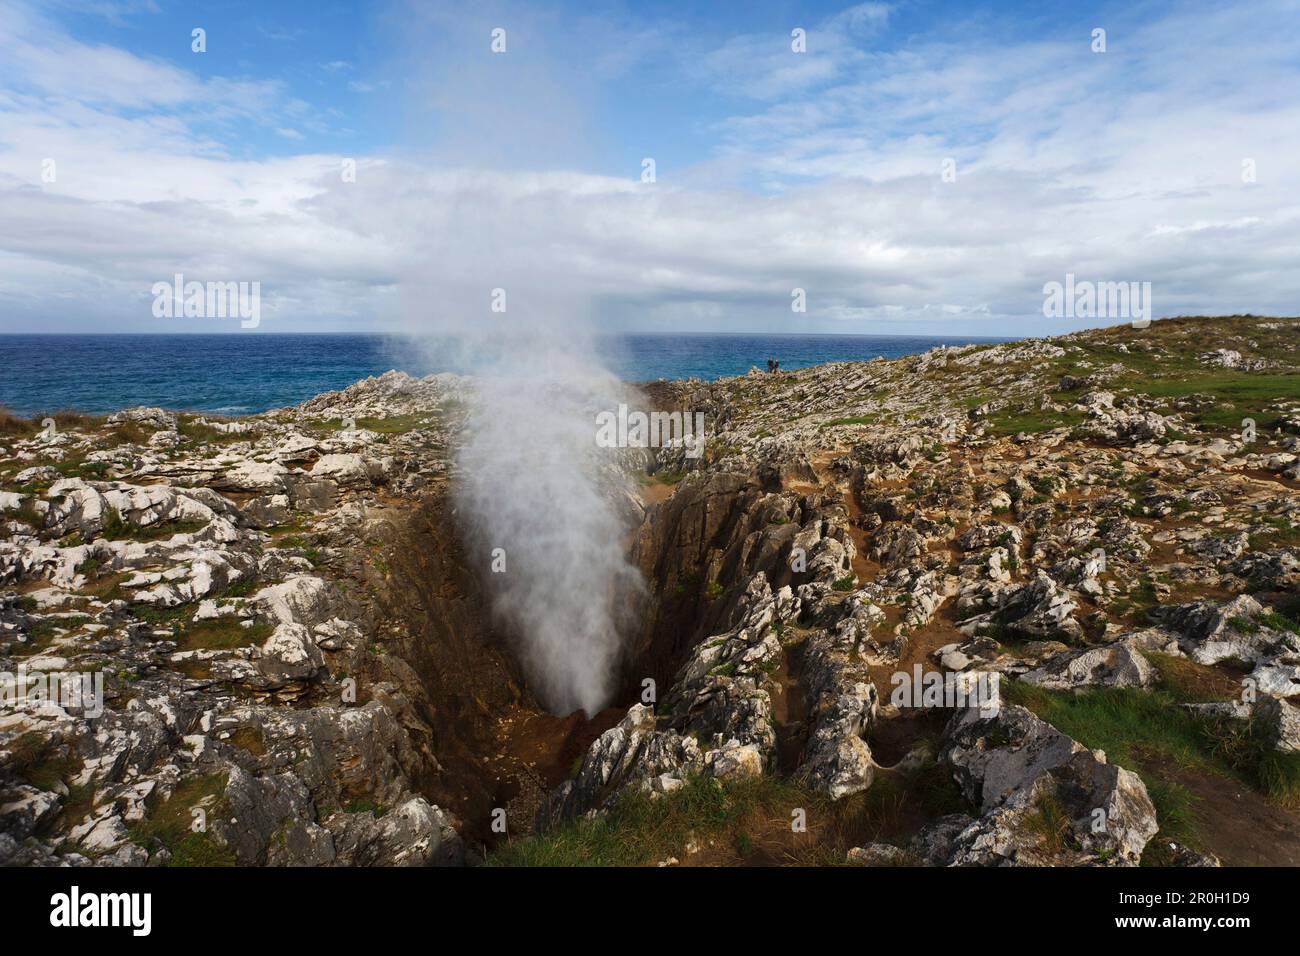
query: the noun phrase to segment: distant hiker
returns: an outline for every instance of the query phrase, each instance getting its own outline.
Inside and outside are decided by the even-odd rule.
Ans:
[[[771,371],[774,373],[779,371],[780,366],[779,364],[779,360],[772,360],[772,367]]]
[[[772,374],[775,370],[776,364],[773,359],[769,358],[767,361],[768,372]]]

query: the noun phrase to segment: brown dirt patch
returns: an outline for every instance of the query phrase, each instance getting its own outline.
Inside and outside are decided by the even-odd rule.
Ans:
[[[1154,760],[1144,763],[1143,769],[1185,787],[1196,799],[1194,810],[1200,821],[1199,834],[1201,848],[1216,855],[1224,866],[1300,866],[1300,816],[1285,811],[1241,782],[1220,775],[1200,773],[1182,768],[1171,762]]]

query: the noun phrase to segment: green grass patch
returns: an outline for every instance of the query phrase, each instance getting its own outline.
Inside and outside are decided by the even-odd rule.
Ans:
[[[182,650],[203,650],[229,649],[261,645],[270,637],[274,630],[273,624],[260,622],[245,627],[238,616],[223,615],[218,617],[193,621],[183,627],[178,640],[178,648]]]
[[[177,424],[177,432],[187,441],[198,445],[213,444],[231,444],[243,441],[247,441],[254,437],[252,433],[226,433],[205,422],[200,422],[196,418],[187,416],[179,416]],[[208,421],[212,420],[209,415]]]
[[[635,866],[652,864],[667,857],[681,854],[691,838],[702,845],[711,838],[722,838],[731,845],[740,834],[739,826],[753,813],[778,814],[789,821],[791,807],[809,807],[817,798],[788,783],[769,776],[723,785],[708,777],[689,777],[680,789],[657,797],[642,793],[624,792],[607,815],[593,819],[580,819],[560,826],[545,834],[507,842],[488,856],[487,864],[501,866]]]
[[[1276,631],[1288,631],[1295,634],[1300,635],[1300,623],[1281,613],[1273,611],[1258,617],[1257,622],[1263,626]]]
[[[179,633],[181,625],[190,610],[183,605],[171,608],[141,603],[129,606],[129,612],[135,619],[158,629],[165,628],[172,630],[174,634]]]
[[[1066,409],[1061,411],[1041,410],[1018,411],[1006,410],[996,412],[988,418],[989,430],[996,435],[1035,434],[1059,428],[1077,426],[1085,420],[1085,413],[1072,409]]]
[[[27,438],[40,431],[39,420],[33,420],[14,415],[0,406],[0,434],[9,437]]]
[[[1233,777],[1288,807],[1300,801],[1300,754],[1285,754],[1274,750],[1269,730],[1260,721],[1223,718],[1199,714],[1182,708],[1178,699],[1166,690],[1144,690],[1133,688],[1102,688],[1076,693],[1050,691],[1013,681],[1005,687],[1009,701],[1023,705],[1060,730],[1092,749],[1103,749],[1112,762],[1141,774],[1143,756],[1161,755],[1186,768]]]
[[[236,862],[233,850],[216,846],[206,832],[195,832],[192,828],[194,820],[192,809],[202,806],[209,821],[220,816],[227,779],[226,774],[212,774],[192,777],[182,781],[167,802],[147,803],[149,811],[147,817],[130,830],[130,840],[152,851],[154,842],[160,843],[172,853],[168,866],[233,866]]]
[[[136,525],[124,521],[114,508],[106,508],[99,537],[109,540],[121,540],[152,541],[168,539],[177,534],[188,534],[197,532],[208,525],[206,521],[195,519],[182,519],[158,522],[147,526]]]
[[[36,732],[29,732],[21,735],[8,746],[11,754],[9,765],[10,770],[36,788],[46,791],[53,791],[69,777],[80,769],[82,761],[56,748],[51,739]]]
[[[109,427],[107,435],[110,447],[122,445],[146,445],[154,433],[154,431],[145,427],[140,423],[131,421],[122,421]]]
[[[1144,652],[1144,656],[1153,664],[1160,676],[1160,688],[1178,702],[1198,703],[1230,700],[1239,696],[1242,689],[1241,674],[1233,672],[1223,666],[1210,666],[1199,664],[1189,658],[1154,652]]]
[[[1206,750],[1227,765],[1254,787],[1288,808],[1300,806],[1300,754],[1280,752],[1274,748],[1273,730],[1261,720],[1204,719],[1199,723]]]
[[[1139,756],[1143,751],[1157,752],[1170,757],[1182,766],[1207,767],[1213,762],[1203,750],[1195,719],[1170,693],[1129,688],[1104,688],[1075,693],[1050,691],[1017,681],[1003,685],[1008,700],[1026,707],[1061,731],[1092,749],[1103,749],[1111,761],[1134,771],[1140,770]]]
[[[882,773],[868,790],[837,800],[807,790],[790,780],[772,775],[722,784],[711,778],[690,775],[679,790],[653,797],[644,793],[625,791],[606,815],[570,821],[540,835],[507,842],[488,855],[488,866],[650,866],[670,856],[684,857],[687,844],[693,840],[700,847],[729,847],[735,858],[716,860],[716,850],[704,850],[710,862],[779,862],[806,865],[841,865],[849,848],[880,840],[902,845],[928,818],[969,809],[949,773],[932,760],[911,774]],[[794,808],[805,810],[808,832],[795,835],[790,828]]]
[[[1108,609],[1113,617],[1125,619],[1132,623],[1141,625],[1147,622],[1148,612],[1159,604],[1159,596],[1153,580],[1149,577],[1145,577],[1140,580],[1122,597],[1115,599]]]
[[[1038,798],[1032,811],[1026,816],[1025,823],[1027,829],[1043,837],[1046,851],[1051,854],[1057,855],[1064,851],[1070,842],[1071,821],[1070,814],[1056,797],[1045,794]]]
[[[1300,525],[1294,524],[1285,517],[1276,515],[1264,515],[1259,518],[1258,530],[1253,530],[1249,537],[1251,549],[1257,551],[1267,551],[1277,547],[1300,544]]]
[[[259,583],[250,575],[246,575],[239,580],[225,588],[220,597],[228,599],[249,597],[259,589]]]
[[[113,465],[109,462],[103,461],[90,461],[73,459],[57,463],[53,466],[66,478],[79,478],[90,481],[104,480]]]
[[[1202,843],[1200,833],[1204,823],[1196,809],[1197,799],[1187,788],[1179,784],[1153,776],[1145,781],[1148,793],[1156,809],[1159,830],[1146,846],[1141,858],[1140,865],[1148,867],[1166,867],[1172,865],[1175,861],[1169,846],[1171,842],[1198,849]]]
[[[73,615],[66,617],[47,617],[36,621],[29,627],[29,640],[24,644],[18,646],[17,653],[22,656],[29,656],[49,646],[53,638],[60,633],[68,633],[91,622],[92,618],[82,615]]]
[[[60,812],[60,821],[65,826],[71,827],[81,822],[91,811],[95,805],[95,795],[97,787],[93,782],[79,785],[71,784],[67,785],[68,793],[64,798]]]
[[[1300,393],[1300,374],[1284,374],[1225,372],[1217,374],[1183,375],[1146,381],[1138,379],[1124,383],[1132,390],[1155,398],[1180,399],[1193,395],[1205,395],[1213,399],[1191,413],[1189,417],[1203,427],[1218,431],[1240,432],[1243,418],[1253,418],[1260,430],[1276,425],[1277,417],[1268,410],[1279,401],[1292,400]]]
[[[377,818],[381,818],[387,813],[389,808],[384,805],[367,798],[358,798],[351,801],[342,808],[343,812],[348,813],[359,813],[370,812]]]
[[[334,419],[318,423],[315,427],[331,431],[363,430],[386,435],[401,434],[428,427],[436,423],[437,416],[422,413],[392,416],[387,418],[372,418],[366,417],[355,419],[354,423],[347,423],[340,419]]]
[[[42,619],[32,626],[31,633],[34,638],[40,638],[47,637],[59,631],[66,631],[75,629],[91,622],[92,618],[82,615],[75,615],[67,617],[51,617]]]
[[[274,539],[292,535],[296,535],[308,529],[310,524],[305,515],[298,514],[281,523],[266,529],[268,534]]]
[[[16,511],[7,513],[5,517],[26,525],[38,533],[44,526],[44,515],[36,509],[36,494],[28,494],[22,501]]]

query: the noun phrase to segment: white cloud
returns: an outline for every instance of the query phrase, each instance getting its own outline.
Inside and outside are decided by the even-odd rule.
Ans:
[[[938,36],[892,53],[873,48],[893,17],[864,8],[809,27],[810,53],[795,65],[785,36],[733,38],[699,60],[695,75],[753,97],[754,109],[720,123],[717,156],[648,185],[584,172],[525,173],[443,166],[414,155],[361,157],[356,182],[342,181],[343,155],[311,155],[253,161],[235,157],[210,122],[257,122],[292,138],[313,119],[272,83],[202,79],[175,66],[73,41],[15,7],[0,14],[0,52],[20,69],[0,68],[0,329],[48,330],[51,314],[86,327],[159,328],[148,316],[148,286],[173,274],[262,281],[267,328],[302,330],[372,323],[388,327],[476,312],[485,288],[508,284],[523,296],[557,286],[610,325],[689,330],[705,328],[1032,333],[1051,330],[1039,316],[1042,283],[1065,275],[1153,282],[1156,312],[1293,312],[1300,297],[1300,69],[1300,30],[1267,1],[1248,14],[1199,8],[1147,23],[1114,19],[1106,55],[1090,54],[1085,34],[1012,44]],[[809,315],[790,314],[790,289],[807,289]],[[1255,159],[1258,182],[1241,182],[1242,158]],[[957,182],[941,181],[941,162],[956,159]],[[57,180],[41,182],[45,158],[56,159]]]

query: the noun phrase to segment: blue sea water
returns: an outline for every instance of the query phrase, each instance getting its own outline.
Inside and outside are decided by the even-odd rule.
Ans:
[[[102,414],[135,404],[230,415],[248,414],[293,404],[395,367],[415,375],[461,370],[398,338],[361,334],[214,335],[0,335],[0,406],[24,417],[63,409]],[[610,367],[624,379],[636,381],[693,377],[708,379],[742,374],[774,357],[786,371],[831,361],[892,358],[936,347],[1005,339],[864,335],[697,334],[609,336],[600,343]]]

